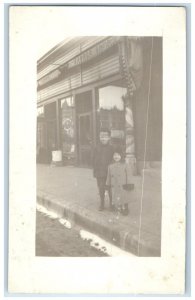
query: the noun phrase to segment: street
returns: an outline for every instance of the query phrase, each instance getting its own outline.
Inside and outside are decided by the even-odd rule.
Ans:
[[[91,257],[104,256],[108,256],[108,255],[90,246],[89,242],[82,240],[79,234],[79,231],[74,228],[68,229],[61,224],[57,219],[52,219],[45,215],[37,211],[36,220],[36,256],[63,257],[69,256],[76,257]]]

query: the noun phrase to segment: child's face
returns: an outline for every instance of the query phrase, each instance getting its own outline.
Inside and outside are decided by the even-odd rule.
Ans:
[[[119,153],[115,152],[113,156],[113,160],[116,162],[119,162],[121,159],[121,155]]]
[[[109,132],[100,132],[100,142],[105,145],[108,144],[110,137],[108,133]]]

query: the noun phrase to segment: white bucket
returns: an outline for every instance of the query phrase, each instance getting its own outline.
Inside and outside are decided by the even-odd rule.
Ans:
[[[52,162],[61,162],[62,160],[62,151],[58,150],[59,151],[52,151]]]

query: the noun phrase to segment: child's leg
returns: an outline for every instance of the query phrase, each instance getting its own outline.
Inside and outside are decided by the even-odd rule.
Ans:
[[[104,208],[104,203],[105,191],[105,187],[106,179],[104,178],[99,177],[98,179],[97,177],[97,183],[99,191],[100,199],[100,206],[99,210],[103,210]]]
[[[109,199],[110,204],[109,202],[110,208],[112,210],[114,210],[114,206],[112,200],[112,191],[110,186],[108,189]]]

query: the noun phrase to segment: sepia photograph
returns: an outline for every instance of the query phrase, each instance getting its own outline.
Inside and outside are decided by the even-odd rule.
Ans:
[[[37,186],[36,256],[113,256],[122,250],[126,251],[136,256],[161,256],[161,173],[162,149],[162,37],[97,36],[95,37],[74,37],[66,38],[42,56],[37,62]]]
[[[186,285],[186,186],[186,11],[184,7],[145,7],[105,6],[12,5],[7,12],[9,17],[9,194],[8,292],[15,294],[22,293],[55,295],[184,295]]]

